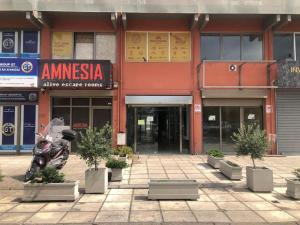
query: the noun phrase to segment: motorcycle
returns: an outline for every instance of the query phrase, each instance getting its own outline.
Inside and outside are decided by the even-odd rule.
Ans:
[[[43,169],[46,167],[52,167],[59,170],[63,168],[67,161],[69,157],[70,152],[69,148],[69,144],[76,139],[76,131],[69,129],[62,130],[60,133],[59,127],[64,126],[64,120],[59,118],[54,118],[45,128],[42,133],[35,133],[38,137],[37,142],[33,149],[33,157],[29,168],[26,172],[24,179],[25,182],[29,181],[34,179],[39,170]]]

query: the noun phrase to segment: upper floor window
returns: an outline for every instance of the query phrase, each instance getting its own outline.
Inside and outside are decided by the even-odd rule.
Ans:
[[[231,35],[220,34],[205,34],[201,36],[201,58],[204,60],[262,60],[263,56],[262,35],[256,34]]]
[[[0,50],[0,57],[17,57],[19,56],[29,58],[34,58],[39,57],[40,49],[40,38],[39,31],[27,30],[3,30],[1,31],[0,32],[0,41],[1,45]]]
[[[116,40],[114,34],[106,33],[80,32],[53,32],[52,37],[52,59],[87,59],[110,60],[114,64],[116,60]]]
[[[275,34],[274,37],[273,41],[274,55],[274,59],[276,60],[291,59],[295,60],[300,58],[300,34],[296,34],[294,33],[292,34],[288,33],[284,33],[282,34]]]

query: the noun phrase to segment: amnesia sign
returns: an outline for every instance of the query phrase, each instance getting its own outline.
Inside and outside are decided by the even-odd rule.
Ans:
[[[39,83],[39,87],[44,88],[81,88],[112,89],[112,66],[110,60],[41,60],[40,62]]]

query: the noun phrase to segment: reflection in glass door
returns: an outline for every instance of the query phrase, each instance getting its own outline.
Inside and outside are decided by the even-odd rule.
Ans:
[[[205,109],[203,115],[203,140],[205,152],[211,149],[220,149],[220,108],[218,107],[205,107]]]

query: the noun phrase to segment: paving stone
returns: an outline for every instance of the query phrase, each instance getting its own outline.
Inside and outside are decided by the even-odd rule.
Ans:
[[[79,202],[103,202],[105,200],[106,196],[107,195],[101,194],[85,194],[80,198]]]
[[[60,203],[49,203],[43,207],[40,211],[42,212],[46,211],[51,212],[55,212],[68,211],[72,208],[74,204],[73,202],[71,203],[62,202]]]
[[[156,201],[143,201],[141,202],[132,202],[131,210],[160,210],[160,207],[158,202]]]
[[[300,210],[289,210],[285,212],[289,213],[288,214],[298,219],[299,221],[300,219]]]
[[[291,200],[280,200],[279,203],[275,203],[273,204],[283,210],[300,210],[300,204],[298,202]]]
[[[229,218],[222,212],[216,211],[194,211],[194,215],[196,216],[198,222],[221,222],[226,223],[230,222]]]
[[[62,223],[92,223],[97,214],[97,212],[67,212],[63,218],[58,222]]]
[[[121,211],[116,210],[112,211],[100,211],[96,217],[95,222],[128,222],[129,212],[130,211]],[[110,224],[113,225],[113,224],[114,223]]]
[[[160,201],[160,206],[162,210],[189,210],[189,209],[185,201]]]
[[[148,210],[150,211],[131,211],[130,218],[130,222],[162,222],[162,218],[161,213],[160,211],[152,211]]]
[[[215,203],[211,202],[207,202],[193,201],[189,201],[187,202],[189,206],[191,209],[192,210],[217,210],[218,208]]]
[[[44,223],[53,224],[58,223],[58,221],[67,213],[65,212],[39,212],[35,214],[29,219],[24,223],[29,224],[46,224]]]
[[[226,213],[230,219],[234,222],[257,222],[255,223],[266,222],[263,219],[254,212],[252,211],[227,211]]]
[[[256,202],[260,201],[264,201],[264,199],[255,194],[251,193],[232,193],[233,196],[240,201],[247,202],[252,201]]]
[[[34,214],[32,213],[13,213],[7,212],[9,213],[3,213],[0,217],[0,224],[7,224],[14,223],[14,224],[26,222],[25,221],[28,219]]]
[[[163,220],[166,222],[196,222],[196,218],[194,216],[191,211],[162,211],[163,216]]]
[[[129,210],[130,208],[130,202],[105,202],[102,207],[101,210],[101,211],[104,210]]]
[[[216,202],[217,205],[220,209],[229,211],[236,210],[248,210],[250,209],[243,204],[244,203],[238,202]]]
[[[268,222],[284,222],[293,221],[297,221],[297,219],[295,218],[283,211],[255,211]]]
[[[15,207],[8,211],[11,212],[36,212],[40,210],[44,205],[45,207],[45,203],[21,203],[19,204]]]
[[[148,189],[134,189],[134,195],[148,195]]]
[[[111,189],[109,193],[109,195],[113,194],[124,195],[122,194],[131,195],[133,193],[133,189]]]
[[[235,201],[239,201],[230,194],[208,194],[209,198],[211,198],[213,202],[214,201],[218,202],[231,201],[229,202]]]
[[[125,201],[129,202],[131,201],[132,195],[113,195],[109,194],[106,199],[106,202],[127,202]]]
[[[19,203],[21,199],[19,196],[13,195],[11,196],[7,196],[3,198],[0,200],[0,204],[3,203]]]
[[[0,204],[0,212],[5,212],[11,209],[16,206],[18,205],[15,203],[11,204],[13,203],[9,203],[7,204]]]
[[[102,203],[91,203],[81,202],[77,202],[79,203],[75,204],[71,210],[72,211],[99,211],[99,210],[102,205]]]

